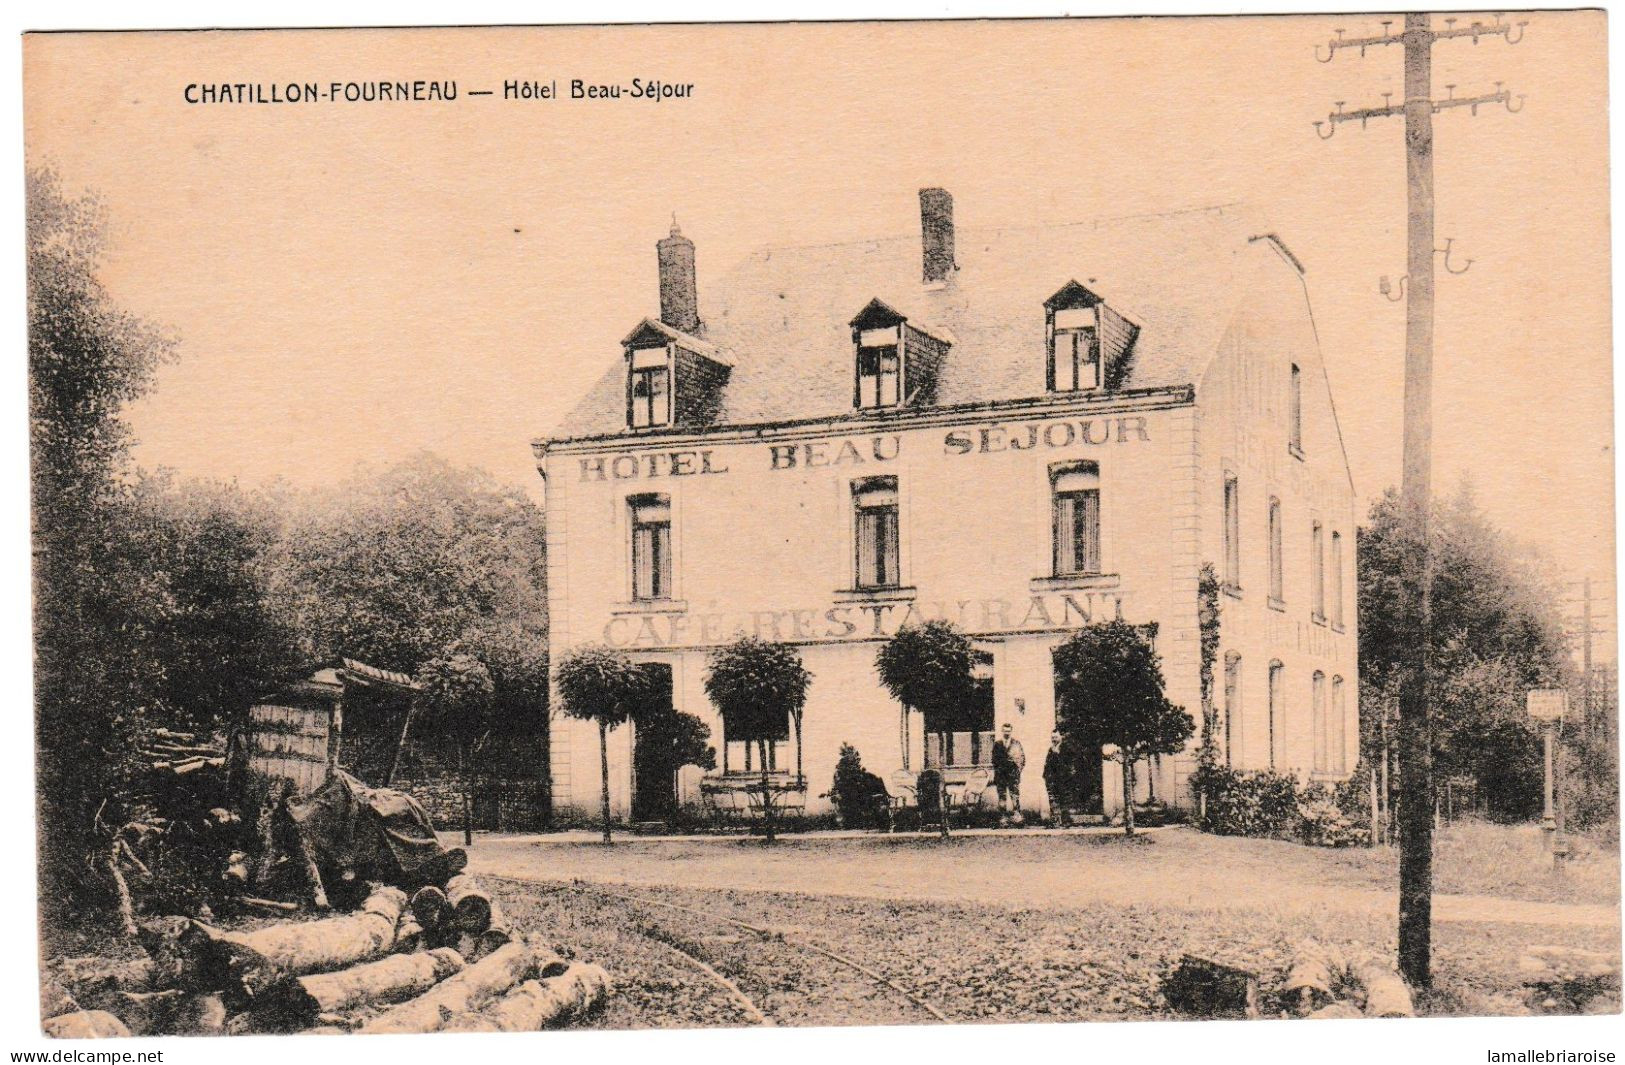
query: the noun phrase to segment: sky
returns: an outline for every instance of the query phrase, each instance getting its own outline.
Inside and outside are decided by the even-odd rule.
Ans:
[[[96,192],[113,222],[104,280],[119,303],[176,334],[181,354],[130,413],[142,464],[255,485],[277,478],[314,486],[426,448],[541,495],[528,442],[549,433],[619,352],[618,341],[640,317],[658,312],[654,245],[676,217],[697,248],[701,316],[709,284],[758,246],[846,241],[917,233],[919,187],[950,188],[960,227],[1027,226],[1243,201],[1263,211],[1301,262],[1358,493],[1367,500],[1399,480],[1404,308],[1379,294],[1378,278],[1405,272],[1405,172],[1400,120],[1343,125],[1324,143],[1309,124],[1341,100],[1352,110],[1398,94],[1403,76],[1397,47],[1317,62],[1313,50],[1342,26],[1352,36],[1382,32],[1374,17],[1309,17],[28,36],[25,42],[25,152],[30,165],[54,166],[68,189]],[[1600,13],[1534,13],[1522,43],[1447,41],[1435,46],[1435,91],[1474,96],[1501,81],[1527,97],[1523,111],[1453,109],[1436,116],[1437,233],[1472,270],[1438,276],[1434,484],[1445,491],[1469,475],[1494,521],[1547,551],[1569,576],[1613,579],[1613,492],[1605,26]],[[186,104],[188,83],[341,82],[456,78],[456,103]],[[694,85],[689,100],[503,101],[504,80],[629,82],[634,76]]]

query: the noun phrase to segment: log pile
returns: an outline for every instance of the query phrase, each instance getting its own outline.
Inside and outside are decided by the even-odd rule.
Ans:
[[[1361,947],[1345,950],[1310,939],[1299,943],[1294,950],[1294,961],[1286,982],[1285,991],[1292,1009],[1298,1016],[1316,1019],[1340,1019],[1365,1016],[1391,1018],[1416,1016],[1410,990],[1388,959],[1377,951]]]
[[[374,883],[358,911],[316,919],[259,919],[253,927],[224,928],[189,917],[171,916],[143,923],[139,936],[148,958],[116,963],[87,959],[66,963],[41,991],[45,1034],[73,1038],[159,1034],[174,1035],[291,1032],[428,1032],[444,1030],[522,1031],[550,1027],[580,1019],[602,1005],[610,991],[610,978],[597,966],[568,962],[538,940],[495,925],[501,910],[473,878],[459,875],[446,885],[424,887],[411,902],[399,888]]]

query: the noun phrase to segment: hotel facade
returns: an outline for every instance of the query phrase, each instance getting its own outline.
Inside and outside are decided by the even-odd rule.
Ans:
[[[904,238],[759,251],[703,295],[696,290],[694,245],[674,229],[657,244],[659,316],[642,318],[629,300],[629,333],[603,336],[605,373],[554,435],[533,445],[546,488],[552,654],[592,642],[622,648],[669,689],[672,706],[707,722],[719,757],[715,771],[661,767],[639,748],[635,724],[610,733],[611,804],[617,817],[656,821],[715,783],[761,771],[755,746],[735,737],[704,694],[707,652],[742,632],[797,645],[812,679],[799,731],[788,724],[768,755],[780,778],[805,777],[807,810],[820,811],[843,743],[889,784],[936,765],[952,780],[985,778],[994,732],[1008,722],[1027,751],[1023,806],[1049,811],[1039,767],[1058,714],[1089,712],[1057,705],[1051,651],[1077,627],[1119,617],[1153,632],[1171,699],[1201,721],[1198,582],[1205,563],[1221,578],[1220,644],[1213,685],[1216,744],[1230,765],[1332,780],[1347,777],[1357,753],[1355,497],[1299,261],[1256,214],[1235,205],[1077,224],[957,233],[947,191],[920,192],[920,232]],[[952,721],[932,721],[892,700],[875,674],[876,649],[901,626],[935,617],[952,620],[976,640],[979,699]],[[553,713],[550,744],[554,812],[596,812],[601,787],[597,727]],[[1187,751],[1140,768],[1140,797],[1187,804],[1197,739]],[[1108,815],[1120,805],[1121,780],[1107,761],[1089,803]]]

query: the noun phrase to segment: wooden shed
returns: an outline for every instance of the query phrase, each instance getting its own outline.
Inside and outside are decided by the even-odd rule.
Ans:
[[[249,766],[258,773],[290,780],[306,795],[321,786],[336,768],[343,768],[366,781],[379,784],[387,779],[400,733],[419,689],[409,676],[343,657],[337,665],[325,667],[251,708],[248,732]]]

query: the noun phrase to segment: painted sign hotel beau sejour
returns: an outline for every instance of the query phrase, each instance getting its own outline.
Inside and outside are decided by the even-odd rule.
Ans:
[[[676,229],[657,243],[660,313],[606,343],[606,371],[553,438],[534,444],[547,493],[552,651],[600,641],[672,670],[673,704],[712,723],[713,736],[733,748],[703,693],[704,652],[742,632],[799,644],[813,676],[797,765],[822,784],[842,742],[857,742],[872,770],[919,769],[922,748],[873,673],[874,644],[908,623],[946,617],[979,639],[999,721],[1010,720],[1034,754],[1045,746],[1056,713],[1048,652],[1076,626],[1119,617],[1155,631],[1171,699],[1200,714],[1196,584],[1203,563],[1214,565],[1225,587],[1214,699],[1225,751],[1234,765],[1346,775],[1355,749],[1354,495],[1297,259],[1254,214],[1236,205],[1049,228],[955,232],[949,194],[922,189],[920,237],[761,251],[726,276],[702,308],[696,292],[694,245]],[[596,768],[596,730],[572,744],[570,722],[554,719],[555,801],[568,804],[572,746]],[[1188,758],[1157,767],[1149,786],[1175,801]],[[618,757],[617,805],[631,802],[630,749]]]

